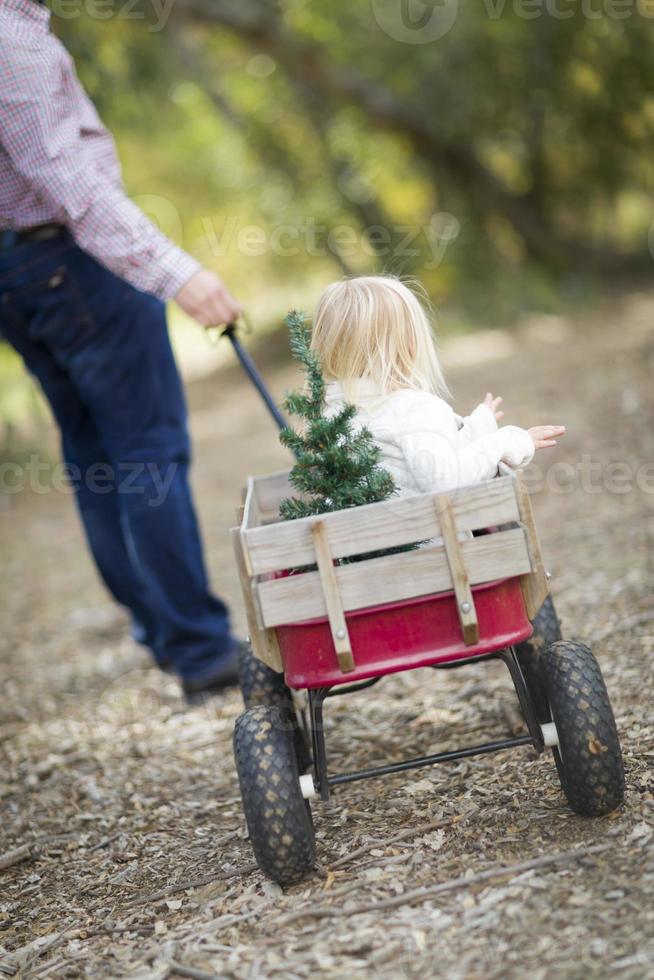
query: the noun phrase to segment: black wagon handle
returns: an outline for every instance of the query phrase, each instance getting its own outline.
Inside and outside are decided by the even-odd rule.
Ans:
[[[259,393],[270,413],[280,430],[286,428],[288,424],[286,419],[274,400],[253,360],[238,338],[236,324],[233,322],[228,324],[221,332],[221,336],[226,336],[230,341],[238,359],[246,373]]]

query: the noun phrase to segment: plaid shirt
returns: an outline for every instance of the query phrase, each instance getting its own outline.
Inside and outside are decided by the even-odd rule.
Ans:
[[[197,262],[167,239],[125,195],[115,144],[77,78],[72,59],[49,29],[50,11],[33,0],[0,0],[0,228],[19,229],[52,222],[67,226],[79,246],[128,282],[165,300],[173,297],[200,267]]]

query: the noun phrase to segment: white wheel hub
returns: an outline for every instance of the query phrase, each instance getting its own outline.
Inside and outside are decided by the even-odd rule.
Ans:
[[[550,722],[540,726],[542,733],[545,747],[554,747],[559,745],[559,739],[557,730],[554,722]]]
[[[299,777],[301,793],[304,799],[310,799],[316,795],[316,790],[314,784],[313,777],[309,772],[308,774],[304,774]]]

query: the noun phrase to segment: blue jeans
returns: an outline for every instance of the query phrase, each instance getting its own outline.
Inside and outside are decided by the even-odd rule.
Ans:
[[[159,665],[171,664],[183,679],[198,681],[210,676],[234,647],[226,605],[209,592],[200,538],[189,483],[190,448],[184,394],[169,341],[163,304],[152,296],[136,290],[98,264],[66,235],[50,241],[22,243],[0,252],[0,330],[41,385],[61,431],[63,453],[90,548],[101,575],[114,597],[131,611],[140,638],[150,646]]]

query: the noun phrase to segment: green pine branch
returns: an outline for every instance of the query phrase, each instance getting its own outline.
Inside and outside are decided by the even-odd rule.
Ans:
[[[303,366],[306,376],[306,390],[289,392],[285,400],[286,411],[304,421],[302,432],[289,426],[280,433],[280,441],[295,454],[296,462],[290,474],[290,482],[301,496],[288,498],[281,502],[280,513],[283,519],[290,520],[385,500],[397,491],[392,476],[379,465],[380,453],[368,428],[353,429],[356,406],[347,403],[329,417],[325,413],[325,383],[319,359],[311,349],[304,314],[293,310],[285,319],[290,335],[290,345],[293,355]]]

